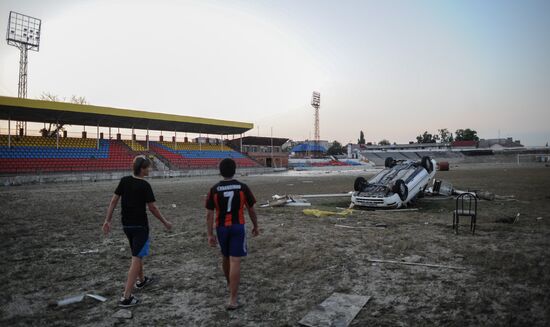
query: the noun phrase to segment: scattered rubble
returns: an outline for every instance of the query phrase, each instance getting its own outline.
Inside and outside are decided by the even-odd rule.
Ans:
[[[104,297],[96,294],[84,293],[86,294],[80,294],[75,296],[71,296],[58,301],[57,302],[57,306],[64,306],[72,304],[81,302],[87,297],[94,299],[100,302],[104,302],[108,299]]]

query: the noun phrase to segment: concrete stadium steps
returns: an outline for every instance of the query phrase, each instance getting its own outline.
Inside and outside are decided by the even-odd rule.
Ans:
[[[120,142],[123,142],[131,151],[136,152],[143,152],[147,151],[145,147],[141,143],[137,141],[127,140],[123,140]]]
[[[221,160],[228,157],[233,158],[236,162],[238,167],[247,168],[261,167],[261,165],[255,161],[235,151],[229,150],[223,151],[210,149],[206,151],[186,150],[176,150],[165,145],[166,142],[150,142],[150,149],[156,154],[164,158],[168,163],[172,169],[202,169],[217,168]],[[227,149],[231,148],[225,147]]]

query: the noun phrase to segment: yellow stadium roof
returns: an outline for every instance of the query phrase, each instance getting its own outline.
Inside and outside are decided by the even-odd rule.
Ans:
[[[204,118],[135,110],[88,105],[83,105],[61,102],[25,99],[0,96],[0,119],[19,121],[55,123],[74,125],[81,125],[123,128],[148,129],[153,130],[172,131],[226,135],[243,133],[253,128],[254,124],[250,123]]]

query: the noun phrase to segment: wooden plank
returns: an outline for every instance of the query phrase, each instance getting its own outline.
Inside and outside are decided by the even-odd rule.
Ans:
[[[364,296],[339,293],[333,293],[319,305],[318,305],[304,316],[299,322],[300,325],[311,327],[328,327],[337,326],[345,327],[349,325],[365,305],[370,299],[370,296]]]

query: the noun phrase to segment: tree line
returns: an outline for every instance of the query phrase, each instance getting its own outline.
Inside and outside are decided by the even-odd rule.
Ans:
[[[460,129],[455,130],[454,134],[446,128],[437,129],[437,133],[432,133],[425,131],[416,137],[416,143],[421,144],[438,143],[451,143],[455,141],[480,141],[476,131],[470,128]],[[344,154],[345,150],[341,143],[335,140],[329,148],[327,152],[330,155],[337,155]],[[364,133],[361,129],[357,143],[357,144],[362,145],[367,144]],[[378,142],[378,145],[382,145],[386,146],[392,144],[388,139],[383,139]]]

